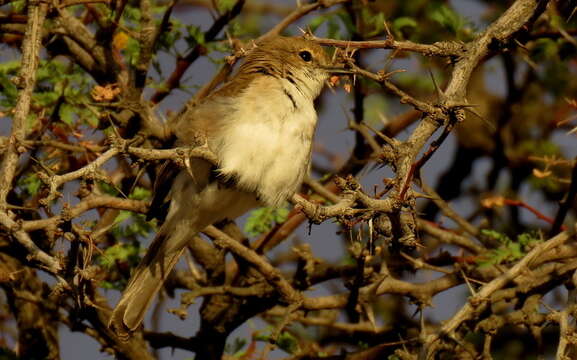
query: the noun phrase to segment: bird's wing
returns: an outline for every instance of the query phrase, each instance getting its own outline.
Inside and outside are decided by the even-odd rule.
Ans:
[[[244,86],[237,86],[234,81],[227,84],[196,106],[183,112],[176,118],[169,123],[169,127],[176,140],[173,146],[183,146],[200,145],[204,140],[208,140],[208,145],[212,148],[213,135],[230,118],[231,106],[236,90],[241,91]],[[153,189],[153,197],[146,220],[157,219],[164,222],[170,204],[170,193],[174,180],[182,169],[177,166],[170,160],[166,160],[159,166]],[[191,159],[191,169],[197,186],[203,187],[210,182],[211,172],[206,170],[213,167],[201,159]]]
[[[170,202],[169,193],[173,183],[180,170],[171,160],[165,160],[159,167],[154,183],[153,190],[153,198],[147,214],[146,220],[149,221],[155,218],[160,221],[164,221],[169,207]]]

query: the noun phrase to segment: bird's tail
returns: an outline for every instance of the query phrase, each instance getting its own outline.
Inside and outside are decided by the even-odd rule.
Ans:
[[[127,339],[139,326],[142,322],[148,308],[183,252],[187,243],[195,232],[187,231],[177,231],[183,229],[173,229],[167,234],[161,230],[150,245],[145,256],[134,272],[110,318],[109,327],[121,338]]]

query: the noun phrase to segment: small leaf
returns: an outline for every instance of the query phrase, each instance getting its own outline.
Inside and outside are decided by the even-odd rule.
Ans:
[[[436,7],[429,15],[430,18],[451,32],[457,36],[464,26],[466,22],[462,17],[451,8],[443,4],[443,5]]]
[[[276,223],[283,223],[287,218],[290,211],[286,208],[277,208],[262,207],[264,208],[257,209],[251,212],[244,226],[244,231],[251,236],[257,236],[271,230]]]
[[[385,23],[385,17],[384,13],[380,12],[377,14],[372,16],[371,21],[369,22],[373,27],[372,31],[365,35],[367,37],[371,37],[376,36],[380,34],[384,31],[385,27],[384,25]]]
[[[520,235],[519,235],[517,239],[520,244],[525,247],[527,246],[531,246],[536,243],[542,241],[542,240],[537,231],[532,231],[534,232],[527,232]]]
[[[130,63],[130,64],[134,66],[138,60],[140,53],[140,42],[135,39],[131,37],[128,40],[128,41],[127,45],[123,52],[128,58]]]
[[[139,200],[146,200],[150,198],[151,196],[151,191],[145,188],[137,186],[138,187],[135,187],[131,194],[129,196],[130,199]]]
[[[418,27],[417,21],[414,18],[410,17],[400,17],[396,19],[395,19],[392,24],[392,29],[395,34],[398,35],[402,34],[402,30],[409,29],[411,30]]]
[[[238,0],[217,0],[216,2],[217,10],[221,13],[229,11],[236,5],[237,1]]]
[[[539,62],[547,60],[556,58],[559,50],[558,44],[555,40],[547,38],[540,38],[535,41],[533,46],[531,50],[531,58],[535,61],[539,61]]]
[[[336,39],[338,40],[343,38],[342,37],[340,31],[340,26],[338,22],[333,18],[332,17],[328,19],[327,24],[327,33],[329,38]]]
[[[119,194],[119,190],[113,186],[107,183],[100,181],[98,183],[100,190],[109,195],[116,196]]]
[[[200,27],[193,25],[187,25],[186,27],[187,33],[186,37],[185,35],[185,40],[189,46],[191,48],[195,46],[200,44],[201,45],[205,44],[205,40],[204,33],[200,28]]]
[[[158,48],[163,50],[168,51],[174,46],[176,42],[182,38],[184,26],[181,21],[175,18],[171,18],[167,31],[163,31],[159,34],[158,43]],[[157,70],[160,75],[160,71],[158,68]],[[160,23],[156,24],[160,26]],[[158,64],[158,61],[155,62]]]
[[[285,331],[283,332],[282,332],[277,340],[276,344],[283,350],[290,354],[293,354],[297,352],[299,348],[298,340],[289,332]]]
[[[326,16],[322,16],[322,15],[314,18],[309,22],[308,26],[312,32],[315,32],[323,23],[327,21],[328,17]]]
[[[478,258],[477,262],[480,267],[495,265],[518,260],[524,257],[533,245],[534,244],[542,240],[537,233],[533,232],[524,233],[518,236],[514,242],[506,235],[493,230],[485,229],[481,231],[483,235],[491,237],[497,240],[502,244],[499,248],[490,250],[482,256]]]
[[[287,220],[290,210],[287,208],[278,208],[273,214],[274,218],[274,222],[278,223],[282,223]]]
[[[98,262],[104,267],[109,268],[113,266],[118,262],[130,262],[135,263],[138,258],[139,248],[133,245],[118,243],[106,249],[102,255],[98,258]]]
[[[33,195],[37,194],[42,184],[42,183],[39,177],[35,174],[30,174],[27,176],[21,177],[19,180],[18,185],[24,189],[28,194]]]
[[[136,7],[130,6],[126,6],[123,11],[122,16],[123,14],[123,20],[129,21],[131,22],[138,23],[140,22],[141,14],[140,9]]]
[[[23,0],[17,0],[10,2],[10,4],[14,13],[22,13],[25,8],[27,1]]]
[[[499,241],[499,242],[503,244],[511,241],[509,237],[506,235],[497,231],[489,229],[482,229],[481,232],[482,235],[492,238]]]
[[[116,217],[114,221],[115,224],[118,224],[130,218],[132,213],[128,211],[122,209]]]
[[[62,121],[70,125],[72,125],[75,119],[75,107],[71,106],[70,104],[64,103],[60,106],[59,111],[59,116]]]

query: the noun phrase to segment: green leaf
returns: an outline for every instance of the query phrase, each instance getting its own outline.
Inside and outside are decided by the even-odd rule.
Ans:
[[[142,187],[135,187],[131,194],[129,196],[130,199],[137,200],[146,200],[150,198],[152,194],[150,190]]]
[[[538,139],[529,139],[520,142],[516,151],[520,154],[517,155],[534,156],[554,156],[560,154],[561,152],[559,145],[553,142],[548,140]]]
[[[2,63],[0,63],[0,74],[15,75],[17,74],[21,66],[20,61],[15,60],[13,61],[9,61]]]
[[[129,59],[130,64],[135,65],[138,60],[140,53],[140,42],[137,40],[129,36],[128,41],[126,46],[122,51]]]
[[[462,17],[451,8],[443,4],[442,4],[429,13],[429,17],[440,25],[442,26],[455,35],[458,35],[463,28],[466,22]]]
[[[282,223],[287,219],[289,212],[289,208],[278,208],[262,207],[251,212],[244,226],[244,231],[250,236],[256,236],[267,232],[271,230],[275,224]]]
[[[527,232],[518,236],[518,241],[521,245],[525,247],[527,246],[531,246],[536,243],[542,241],[541,237],[540,237],[538,232]]]
[[[374,16],[374,13],[369,22],[372,26],[372,31],[371,31],[367,34],[364,35],[367,37],[371,37],[376,36],[380,34],[384,31],[385,27],[384,26],[385,21],[385,17],[384,13],[380,12],[375,15]]]
[[[27,2],[26,0],[14,0],[16,1],[12,1],[10,4],[14,13],[22,13],[24,9]]]
[[[559,47],[557,41],[547,38],[540,38],[535,41],[530,54],[531,59],[535,61],[541,62],[543,61],[557,58],[557,55],[559,51]]]
[[[11,61],[4,63],[0,63],[0,106],[7,107],[13,107],[17,98],[18,92],[17,88],[11,80],[12,77],[17,75],[19,71],[20,67],[20,61]]]
[[[115,220],[115,224],[111,230],[114,235],[119,238],[129,238],[146,237],[154,230],[155,222],[147,222],[145,216],[142,214],[136,214],[122,209]]]
[[[114,221],[115,224],[118,224],[128,219],[132,216],[132,213],[130,211],[124,210],[120,210],[118,215],[117,216]]]
[[[238,0],[217,0],[216,2],[217,10],[221,13],[229,11],[236,5],[237,1]]]
[[[184,39],[191,48],[199,44],[201,45],[205,44],[205,40],[204,33],[200,28],[200,27],[193,25],[188,25],[186,26],[187,34]]]
[[[287,208],[278,208],[274,213],[274,222],[278,223],[282,223],[287,220],[290,210]]]
[[[70,104],[64,103],[60,106],[59,112],[59,116],[62,121],[68,124],[72,125],[75,119],[75,107],[71,106]]]
[[[121,243],[118,243],[114,245],[107,248],[101,256],[97,259],[99,264],[107,268],[111,268],[118,262],[125,262],[134,263],[138,262],[139,248],[133,245]]]
[[[309,22],[308,26],[311,31],[314,32],[325,22],[329,19],[327,18],[329,17],[321,15],[314,18]]]
[[[358,13],[360,14],[362,24],[365,25],[361,27],[364,29],[363,36],[369,38],[381,34],[385,28],[384,24],[385,20],[385,16],[383,12],[379,12],[373,11],[373,9],[369,7],[363,6]],[[358,32],[358,30],[353,30]]]
[[[100,287],[107,290],[111,290],[119,288],[113,283],[108,281],[101,281],[99,284]]]
[[[37,194],[42,184],[42,182],[39,177],[35,174],[30,174],[28,175],[20,178],[18,182],[18,186],[24,189],[29,195],[33,195]]]
[[[100,190],[107,194],[112,196],[116,196],[119,195],[119,190],[115,187],[107,183],[100,181],[98,181],[98,183]]]
[[[514,243],[509,244],[507,247],[510,253],[509,258],[513,259],[517,259],[521,258],[524,254],[523,251],[523,247],[518,243],[512,242]]]
[[[0,74],[0,106],[11,108],[14,107],[17,97],[18,91],[15,85],[11,82],[9,78]]]
[[[497,231],[489,229],[482,229],[481,232],[482,235],[492,238],[498,241],[503,244],[507,243],[511,241],[509,237],[506,235]]]
[[[153,231],[156,225],[156,221],[146,221],[145,215],[135,213],[125,210],[121,210],[114,221],[114,225],[111,230],[112,234],[121,239],[131,238],[135,239],[139,237],[146,237]],[[140,187],[136,187],[129,196],[130,199],[141,200],[148,199],[151,194],[149,190]],[[111,193],[118,192],[112,186],[100,183],[101,187]]]
[[[338,40],[342,38],[340,30],[340,26],[338,22],[332,17],[330,17],[327,22],[327,33],[329,38],[336,39]]]
[[[285,331],[280,334],[280,335],[276,343],[281,349],[290,354],[294,354],[295,353],[299,350],[299,346],[298,341],[290,332]]]
[[[168,51],[174,46],[176,42],[182,38],[184,26],[182,22],[177,19],[173,17],[170,21],[169,31],[164,31],[159,34],[158,44],[158,48],[163,50]],[[160,24],[160,20],[158,20],[158,25]]]
[[[43,107],[51,107],[56,104],[56,102],[60,95],[57,93],[53,91],[47,91],[41,92],[39,91],[34,94],[33,95],[33,99],[35,103],[36,104]]]
[[[407,29],[411,30],[417,28],[418,24],[416,20],[414,18],[410,17],[400,17],[396,19],[395,19],[392,24],[392,30],[396,36],[402,35],[403,31]]]
[[[565,23],[564,19],[560,16],[555,14],[551,14],[550,16],[549,14],[549,19],[550,25],[554,28],[559,29],[563,27]]]
[[[132,6],[126,6],[123,11],[122,16],[123,14],[123,20],[127,21],[131,23],[138,23],[140,22],[141,14],[140,9],[136,7]]]
[[[535,243],[542,241],[538,234],[534,232],[529,232],[518,235],[515,241],[512,241],[508,236],[493,230],[486,230],[482,230],[482,234],[493,238],[499,240],[502,244],[499,248],[489,251],[480,258],[477,263],[482,267],[490,266],[518,260],[525,256]]]

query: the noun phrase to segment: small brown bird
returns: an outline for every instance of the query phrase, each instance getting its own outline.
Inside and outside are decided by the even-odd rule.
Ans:
[[[206,136],[209,146],[219,159],[218,169],[203,159],[191,159],[194,180],[187,171],[177,169],[167,161],[157,180],[157,187],[150,211],[157,211],[165,202],[170,201],[168,215],[142,261],[133,274],[112,315],[109,326],[120,336],[125,337],[138,328],[149,306],[191,238],[208,225],[226,219],[233,219],[257,205],[279,206],[297,191],[309,168],[312,144],[317,118],[313,102],[317,98],[330,74],[342,70],[331,66],[331,62],[321,46],[304,38],[274,37],[257,44],[248,54],[232,79],[198,105],[185,111],[170,127],[180,146],[189,145],[200,133]]]

